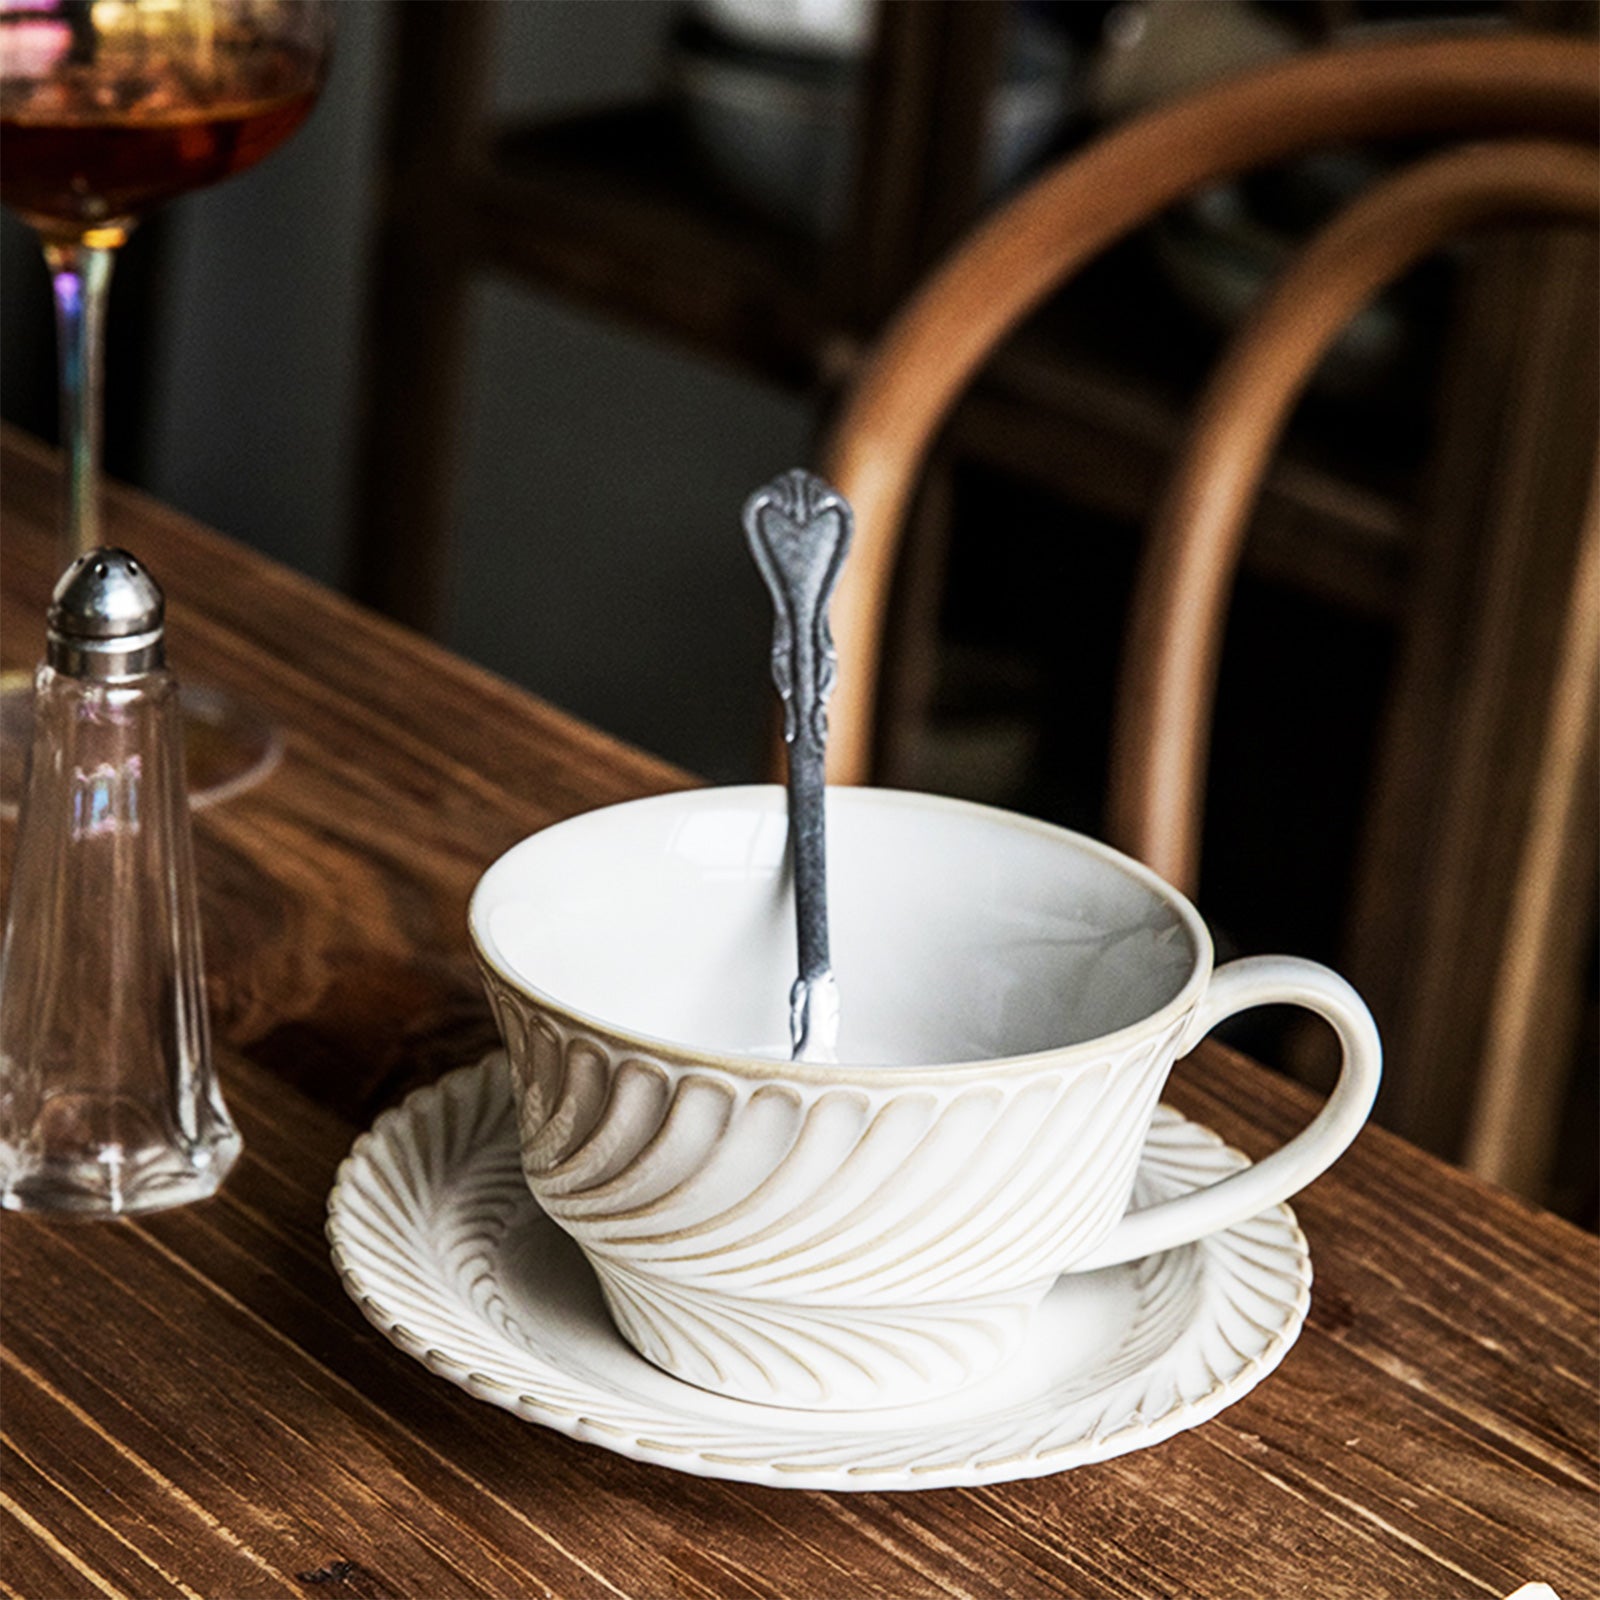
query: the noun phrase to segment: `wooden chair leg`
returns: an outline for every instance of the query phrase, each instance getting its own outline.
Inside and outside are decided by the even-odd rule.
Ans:
[[[400,224],[380,232],[378,246],[383,258],[372,293],[364,406],[358,460],[357,495],[346,587],[355,598],[424,633],[436,634],[442,621],[448,569],[451,466],[455,449],[465,306],[465,275],[460,265]]]
[[[449,550],[450,487],[464,329],[467,270],[460,220],[454,213],[455,174],[470,159],[496,7],[445,0],[412,0],[394,11],[394,53],[385,139],[385,169],[366,318],[363,393],[348,589],[359,599],[424,632],[436,632],[442,619]]]
[[[903,0],[878,8],[877,35],[861,93],[859,156],[845,238],[835,256],[838,266],[835,296],[852,323],[874,328],[973,219],[978,208],[989,93],[997,75],[1008,8],[983,0]]]

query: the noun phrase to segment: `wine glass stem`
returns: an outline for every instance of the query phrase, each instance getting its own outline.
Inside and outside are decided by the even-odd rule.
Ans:
[[[63,542],[64,563],[100,545],[99,511],[104,355],[104,317],[114,257],[114,248],[72,240],[46,240],[43,249],[52,282],[57,334],[61,441],[66,460]]]

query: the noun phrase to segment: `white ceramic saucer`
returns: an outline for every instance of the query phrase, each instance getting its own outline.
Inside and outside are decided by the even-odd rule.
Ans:
[[[978,1485],[1053,1473],[1148,1446],[1211,1418],[1273,1371],[1299,1333],[1309,1302],[1310,1266],[1305,1239],[1286,1205],[1196,1244],[1123,1266],[1061,1279],[1041,1309],[1024,1350],[1005,1370],[956,1396],[909,1407],[842,1414],[796,1412],[727,1399],[682,1383],[645,1362],[613,1330],[591,1272],[575,1245],[540,1211],[521,1177],[507,1070],[498,1054],[414,1094],[356,1141],[330,1196],[328,1232],[341,1279],[371,1321],[397,1345],[470,1393],[553,1429],[639,1459],[702,1475],[782,1486],[852,1490]],[[1136,1207],[1196,1186],[1243,1164],[1214,1135],[1163,1106],[1151,1132],[1135,1193]]]

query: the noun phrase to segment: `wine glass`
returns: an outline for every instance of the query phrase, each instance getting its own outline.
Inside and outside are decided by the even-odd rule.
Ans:
[[[250,168],[288,138],[308,116],[324,80],[332,34],[332,0],[0,0],[0,199],[38,233],[52,284],[56,318],[65,496],[60,566],[101,543],[99,501],[104,316],[115,253],[142,217],[171,198]],[[276,734],[260,716],[215,688],[196,685],[183,696],[191,795],[198,804],[234,792],[267,769],[277,748]],[[0,699],[7,763],[0,775],[0,800],[13,802],[20,789],[19,751],[27,749],[32,693],[26,681],[6,684]]]

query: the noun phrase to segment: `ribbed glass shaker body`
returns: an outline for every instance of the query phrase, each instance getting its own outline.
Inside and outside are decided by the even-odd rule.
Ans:
[[[157,1210],[211,1194],[241,1149],[212,1071],[176,682],[163,667],[111,682],[68,675],[44,664],[36,676],[35,726],[0,967],[0,1204],[13,1209],[107,1215]]]

